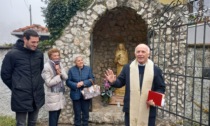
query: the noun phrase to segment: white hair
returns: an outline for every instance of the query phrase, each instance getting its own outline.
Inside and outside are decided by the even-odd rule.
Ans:
[[[133,53],[136,53],[136,50],[138,46],[145,45],[143,46],[147,47],[148,51],[148,53],[150,53],[150,49],[148,45],[144,44],[138,44],[135,49],[135,52]]]
[[[81,57],[83,60],[84,58],[82,55],[78,54],[76,55],[75,56],[74,54],[73,59],[74,64],[78,58]]]

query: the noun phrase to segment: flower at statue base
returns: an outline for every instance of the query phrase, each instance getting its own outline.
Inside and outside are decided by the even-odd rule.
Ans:
[[[113,93],[115,89],[114,87],[111,87],[109,82],[105,79],[104,78],[104,83],[102,89],[101,95],[103,104],[106,105],[108,105],[110,99],[113,95]]]

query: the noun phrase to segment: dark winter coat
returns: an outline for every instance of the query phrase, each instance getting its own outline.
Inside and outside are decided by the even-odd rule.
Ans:
[[[11,101],[11,105],[12,111],[19,112],[30,112],[37,108],[41,108],[43,105],[45,101],[44,96],[44,81],[41,76],[41,74],[43,67],[43,55],[39,50],[33,51],[23,47],[23,41],[19,39],[16,43],[13,49],[6,54],[4,59],[3,62],[1,70],[1,77],[3,81],[8,87],[11,91],[12,92]]]
[[[68,76],[68,80],[67,78],[66,84],[70,89],[70,98],[73,100],[78,100],[82,97],[81,90],[85,87],[89,87],[93,84],[92,83],[89,79],[90,79],[94,80],[94,76],[93,76],[91,68],[87,66],[83,66],[82,70],[81,68],[80,70],[77,66],[73,66],[73,67],[69,69]],[[77,88],[77,83],[79,82],[82,81],[84,82],[84,86],[83,86],[79,88]]]
[[[128,64],[124,66],[121,72],[116,81],[112,86],[114,87],[118,87],[119,88],[125,85],[126,86],[125,89],[124,102],[123,111],[129,113],[130,96],[130,64]],[[165,91],[165,83],[162,75],[162,71],[156,66],[154,66],[154,77],[153,81],[152,88],[151,90],[156,91],[162,93],[166,92]],[[156,107],[152,107],[151,105],[150,109],[150,113],[149,116],[151,117],[155,117],[156,115]],[[139,71],[143,71],[144,72],[144,66],[139,66]],[[144,73],[142,73],[141,72],[141,77],[139,78],[143,78]],[[143,80],[141,80],[140,84],[141,83],[142,83]],[[141,84],[140,85],[141,88]]]

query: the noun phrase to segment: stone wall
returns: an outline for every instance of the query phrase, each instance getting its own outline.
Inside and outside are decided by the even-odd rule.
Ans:
[[[119,43],[124,43],[126,49],[128,53],[128,58],[130,63],[134,58],[134,50],[136,46],[140,43],[148,43],[146,42],[147,32],[147,25],[143,19],[132,9],[124,7],[118,7],[109,12],[106,12],[95,25],[92,36],[93,36],[92,42],[93,44],[92,48],[93,48],[92,58],[94,59],[93,62],[93,72],[95,76],[95,82],[100,85],[101,85],[101,87],[104,82],[104,73],[106,69],[111,68],[116,74],[116,65],[114,62],[116,49]],[[100,105],[101,101],[100,97],[94,99],[93,109],[97,109],[104,106]]]
[[[0,115],[4,115],[13,116],[14,118],[14,114],[15,113],[11,112],[11,107],[10,103],[11,99],[10,100],[11,94],[11,92],[7,86],[3,83],[2,79],[0,79],[0,90],[1,94],[0,99],[1,103],[0,101],[0,109],[1,107]],[[2,61],[5,55],[9,50],[9,48],[4,48],[6,49],[1,49],[0,52],[1,56],[0,54],[0,65],[2,65]]]
[[[116,66],[114,63],[114,56],[117,45],[119,43],[123,40],[125,44],[128,51],[130,62],[134,57],[133,53],[136,45],[140,43],[147,43],[147,29],[151,27],[152,20],[156,14],[163,6],[156,1],[150,1],[150,3],[146,0],[95,0],[86,10],[82,11],[78,11],[76,15],[71,19],[69,25],[65,29],[61,37],[55,42],[55,46],[61,50],[62,56],[62,62],[64,63],[64,67],[67,69],[74,65],[73,60],[75,56],[80,54],[85,57],[85,64],[93,66],[93,71],[96,77],[96,83],[102,86],[103,80],[103,74],[107,68],[111,68],[116,72]],[[103,107],[100,103],[100,96],[93,100],[93,110],[90,114],[90,121],[100,123],[106,122],[107,123],[119,122],[123,122],[122,113],[121,115],[120,111],[113,113],[113,106]],[[72,108],[71,106],[72,102],[69,102],[66,109],[63,112],[65,112],[65,116],[62,112],[61,120],[63,122],[68,122],[72,123],[72,120],[66,117],[67,116],[71,117]],[[123,38],[118,41],[118,37]],[[118,110],[120,109],[114,108]]]
[[[187,39],[186,33],[187,27],[185,26],[173,28],[169,26],[172,25],[169,23],[164,26],[160,29],[156,31],[155,31],[157,35],[152,38],[151,41],[153,41],[154,45],[152,45],[154,50],[153,51],[153,58],[155,63],[163,70],[166,86],[166,103],[164,109],[177,114],[178,115],[183,116],[184,114],[184,96],[183,98],[184,91],[185,77],[184,79],[185,67],[185,63],[186,49],[185,51],[186,45],[186,37]],[[171,117],[169,118],[175,122],[179,120],[183,120],[175,115],[172,115],[168,113],[163,114],[166,118]],[[184,22],[178,22],[181,23],[177,25],[179,25],[183,23]],[[179,31],[179,33],[176,32]],[[164,17],[167,18],[169,17]]]
[[[153,57],[154,61],[163,71],[165,79],[166,85],[166,104],[164,108],[172,113],[168,113],[160,111],[159,110],[159,114],[166,118],[170,117],[173,122],[178,122],[184,125],[190,125],[187,120],[183,120],[180,116],[184,116],[190,119],[200,122],[204,124],[208,124],[209,104],[209,77],[203,77],[203,67],[209,70],[210,66],[209,59],[208,61],[210,51],[208,45],[205,46],[205,49],[200,46],[193,45],[189,46],[187,42],[187,29],[188,29],[187,25],[180,25],[186,23],[182,22],[179,22],[175,25],[168,24],[164,25],[159,29],[154,31],[156,35],[155,35],[150,39],[153,47]],[[163,16],[161,20],[164,20]],[[202,120],[200,118],[202,114]]]
[[[69,24],[65,29],[62,36],[56,41],[55,47],[59,48],[62,52],[62,60],[66,69],[70,68],[73,64],[73,57],[81,53],[85,58],[86,64],[93,66],[93,71],[96,77],[96,83],[100,85],[103,83],[103,73],[107,68],[111,68],[116,72],[116,66],[114,63],[114,55],[117,44],[122,41],[117,40],[119,36],[123,39],[129,54],[129,60],[131,61],[134,57],[133,53],[134,51],[134,47],[139,43],[147,43],[147,29],[154,29],[155,35],[149,40],[151,41],[150,46],[153,48],[152,53],[154,61],[157,64],[165,71],[170,72],[182,73],[184,72],[182,60],[178,60],[178,53],[181,57],[185,54],[186,38],[186,27],[177,30],[169,26],[173,24],[186,23],[186,19],[184,18],[177,22],[177,18],[187,10],[180,10],[181,6],[176,7],[176,13],[170,10],[161,17],[157,16],[159,14],[163,11],[164,6],[155,1],[139,0],[95,0],[85,11],[78,11],[76,15],[71,19]],[[172,102],[166,101],[166,108],[172,107],[172,110],[175,111],[177,102],[179,105],[178,111],[182,116],[183,106],[183,99],[181,95],[183,92],[183,86],[184,82],[183,78],[179,78],[180,82],[178,88],[181,89],[177,92],[177,78],[174,77],[172,82],[170,76],[166,75],[167,89],[167,94],[174,94]],[[105,111],[105,116],[96,116],[105,108],[100,103],[100,97],[93,99],[93,111],[91,114],[90,121],[97,122],[113,122],[114,116],[111,112],[111,107],[108,105],[109,110]],[[172,85],[173,90],[170,93],[168,88]],[[178,92],[180,94],[176,102],[177,97],[175,96]],[[69,120],[63,119],[62,122],[70,122]],[[155,26],[154,26],[157,20],[161,22]],[[71,108],[71,103],[68,103],[67,107]],[[163,25],[162,29],[159,29],[159,25]],[[123,119],[118,117],[120,119],[119,122],[123,122]],[[181,33],[181,38],[176,34]],[[182,42],[179,45],[177,41],[178,40]],[[70,112],[64,114],[70,115],[71,110]],[[172,119],[177,119],[172,116],[171,116]],[[161,18],[156,20],[156,17]],[[168,117],[169,113],[165,116]],[[65,116],[60,117],[64,118]],[[171,60],[167,60],[171,58]],[[171,20],[164,20],[169,19]]]
[[[188,50],[187,73],[186,73],[188,77],[187,76],[186,83],[186,101],[185,103],[186,109],[185,109],[187,117],[190,118],[191,118],[192,113],[194,113],[193,120],[194,118],[197,122],[198,121],[201,119],[204,124],[208,125],[209,107],[210,102],[209,100],[210,94],[209,96],[210,82],[210,76],[205,76],[204,69],[208,69],[209,72],[210,66],[210,59],[209,61],[210,55],[210,51],[208,47],[203,50],[203,48],[196,48],[196,50],[192,47],[191,46]],[[202,117],[200,117],[201,113],[202,111]],[[201,104],[202,102],[202,106]]]

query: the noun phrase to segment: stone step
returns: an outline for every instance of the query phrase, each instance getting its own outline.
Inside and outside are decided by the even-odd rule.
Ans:
[[[124,113],[122,111],[122,106],[118,107],[115,105],[108,105],[108,106],[95,110],[94,109],[91,113],[90,111],[90,116],[89,121],[95,123],[99,123],[99,124],[103,123],[108,124],[124,124]]]

